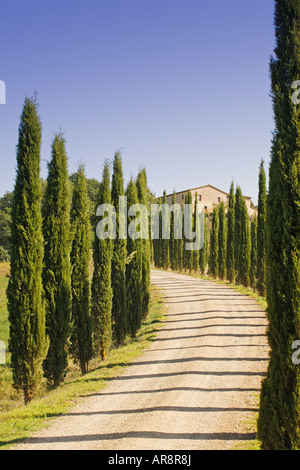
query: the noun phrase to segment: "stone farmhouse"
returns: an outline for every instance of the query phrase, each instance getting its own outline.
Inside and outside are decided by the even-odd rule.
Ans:
[[[228,206],[229,194],[211,185],[207,185],[192,189],[179,192],[176,193],[176,203],[180,204],[184,203],[185,197],[188,193],[190,191],[192,195],[193,205],[197,194],[198,200],[198,206],[201,210],[203,206],[206,213],[212,213],[214,205],[224,202],[226,210],[227,211]],[[251,201],[251,197],[244,196],[249,215],[252,219],[257,213],[257,210],[252,206]],[[167,197],[167,202],[171,207],[172,203],[173,194],[169,194]]]

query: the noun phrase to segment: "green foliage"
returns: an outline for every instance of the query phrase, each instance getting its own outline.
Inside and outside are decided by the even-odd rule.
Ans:
[[[218,278],[219,268],[219,236],[218,238],[219,232],[219,206],[215,206],[213,210],[212,217],[212,227],[210,237],[210,243],[209,266],[209,272],[214,278]]]
[[[0,246],[0,262],[6,262],[10,260],[9,252],[2,246]]]
[[[150,236],[148,239],[142,240],[142,282],[143,286],[142,291],[142,307],[143,319],[147,314],[149,309],[150,295],[150,261],[151,257],[150,242]],[[139,171],[137,178],[136,183],[138,194],[138,199],[139,203],[148,206],[149,202],[146,170],[143,169]],[[150,230],[148,226],[148,235],[150,234]]]
[[[235,250],[234,248],[235,271],[235,275],[237,283],[240,283],[240,276],[241,256],[241,234],[242,230],[241,223],[242,214],[241,216],[242,200],[242,193],[241,188],[237,185],[235,195],[235,227],[234,242]]]
[[[65,140],[61,134],[56,134],[52,144],[52,157],[48,167],[48,178],[43,203],[43,228],[45,245],[43,279],[46,303],[46,321],[47,333],[50,339],[48,354],[43,364],[45,376],[51,386],[57,387],[64,379],[68,364],[68,342],[71,332],[71,311],[72,307],[71,298],[70,227],[70,201],[69,178],[67,166],[67,158],[65,148]]]
[[[266,178],[264,168],[264,163],[262,159],[260,166],[259,179],[258,208],[257,236],[257,288],[260,295],[264,296],[266,292],[266,227],[267,207]]]
[[[202,274],[205,274],[207,266],[208,260],[208,249],[209,251],[208,242],[207,222],[207,220],[206,216],[204,213],[203,226],[204,231],[203,238],[203,246],[200,250],[199,257],[199,267],[201,271]]]
[[[124,239],[120,238],[120,227],[124,230],[127,221],[124,218],[124,214],[120,213],[119,201],[119,197],[125,195],[124,190],[124,181],[123,176],[122,161],[120,153],[116,151],[114,158],[113,166],[112,185],[111,195],[112,199],[112,204],[116,211],[116,238],[113,243],[112,266],[111,277],[112,275],[113,302],[112,307],[113,331],[115,340],[118,345],[122,344],[126,336],[127,330],[126,292],[125,281],[125,272],[127,252],[126,243],[126,238]]]
[[[164,269],[168,269],[170,267],[170,263],[169,240],[162,237],[160,238],[161,252],[161,265]],[[167,217],[162,217],[162,232],[161,236],[163,234],[167,227],[167,223],[168,223]],[[163,196],[162,204],[167,206],[167,200],[166,191],[164,191]]]
[[[143,246],[141,238],[135,239],[131,237],[128,237],[127,242],[127,251],[129,255],[132,255],[129,262],[126,265],[126,288],[127,310],[127,328],[132,337],[136,337],[136,331],[140,328],[142,320],[143,300],[143,279],[142,275],[143,261]],[[137,188],[132,179],[131,178],[126,191],[127,201],[128,207],[138,203],[138,195]],[[134,220],[134,217],[128,215],[128,228]]]
[[[100,239],[96,236],[94,239],[93,254],[94,269],[93,273],[91,290],[92,294],[91,309],[93,320],[93,330],[94,350],[96,356],[101,355],[102,360],[105,359],[111,345],[112,339],[112,328],[111,323],[112,301],[111,272],[112,244],[112,240],[108,237],[105,239]],[[102,179],[97,201],[97,206],[111,203],[110,173],[109,164],[106,160],[104,167]]]
[[[72,292],[72,315],[73,327],[71,337],[70,351],[75,362],[80,364],[82,374],[87,373],[89,362],[93,354],[92,336],[93,328],[92,317],[90,311],[90,231],[89,208],[89,201],[87,193],[87,183],[83,166],[79,166],[73,193],[71,213],[71,221],[73,240],[71,254],[72,274],[71,278]]]
[[[257,249],[257,217],[254,217],[251,221],[251,256],[250,277],[250,284],[254,291],[255,289],[256,291],[257,283],[257,256],[258,258]]]
[[[42,275],[43,259],[43,242],[41,204],[40,156],[42,126],[37,109],[37,103],[35,98],[26,98],[20,120],[17,153],[17,173],[12,208],[12,221],[11,238],[12,242],[11,257],[11,272],[7,291],[10,328],[9,348],[11,353],[11,362],[14,387],[23,391],[26,404],[30,402],[42,378],[42,362],[47,354],[48,344],[45,332],[45,309],[43,297]]]
[[[193,227],[193,209],[188,213],[188,209],[186,206],[183,213],[184,217],[184,223],[183,228],[184,232],[183,243],[183,262],[185,270],[191,272],[193,269],[193,250],[188,250],[186,246],[187,243],[191,243],[193,241],[191,237],[188,236],[187,229],[192,231]],[[185,198],[185,206],[189,204],[192,208],[192,196],[189,190]]]
[[[291,86],[300,76],[300,0],[276,0],[275,5],[275,23],[276,41],[275,56],[271,60],[270,68],[271,72],[272,94],[275,123],[269,172],[269,187],[267,199],[267,294],[269,327],[268,338],[270,349],[270,358],[267,375],[262,384],[258,425],[258,436],[264,450],[300,450],[300,440],[299,412],[300,406],[300,366],[292,362],[293,341],[298,341],[300,337],[300,183],[299,179],[300,169],[300,106],[293,103],[292,98],[294,91]]]
[[[9,255],[11,251],[10,236],[11,238],[11,210],[13,199],[13,192],[7,192],[0,200],[0,245]]]
[[[232,283],[235,281],[235,201],[234,186],[233,181],[231,184],[229,198],[228,216],[227,245],[226,268],[227,279]]]
[[[200,231],[201,229],[199,221],[198,202],[198,196],[196,192],[195,196],[194,209],[193,226],[193,230],[196,234],[196,239],[200,241]],[[198,250],[194,250],[193,253],[193,270],[198,273],[199,267],[199,263],[200,251]]]
[[[218,242],[219,256],[218,254],[219,272],[219,278],[221,279],[225,279],[226,273],[226,247],[227,233],[227,229],[225,211],[225,207],[224,202],[221,202],[219,206],[219,223]]]
[[[240,237],[240,245],[238,261],[239,261],[238,268],[237,276],[238,282],[246,287],[249,286],[250,280],[250,268],[251,260],[250,262],[251,250],[250,225],[249,215],[244,197],[239,198],[240,207],[238,213],[240,216],[240,226],[241,230]]]

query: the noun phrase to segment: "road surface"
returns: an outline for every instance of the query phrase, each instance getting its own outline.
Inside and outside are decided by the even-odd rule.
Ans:
[[[221,450],[232,449],[235,445],[255,439],[255,432],[249,430],[247,420],[252,417],[257,405],[255,398],[259,393],[262,379],[266,370],[268,358],[268,348],[265,334],[267,322],[265,314],[255,301],[223,285],[174,273],[151,271],[151,281],[160,288],[165,298],[167,309],[167,320],[149,349],[101,392],[85,399],[70,412],[55,419],[49,427],[18,446],[17,449],[32,449],[145,450],[191,450],[214,449]]]

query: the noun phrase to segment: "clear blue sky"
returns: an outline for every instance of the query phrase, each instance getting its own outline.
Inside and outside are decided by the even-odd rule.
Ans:
[[[270,96],[269,60],[274,48],[273,0],[8,0],[0,0],[1,27],[0,32],[0,80],[6,81],[7,105],[0,105],[0,196],[14,187],[19,118],[25,97],[38,90],[39,110],[43,125],[42,176],[46,178],[52,136],[61,126],[66,138],[70,173],[76,171],[79,163],[85,163],[87,176],[101,179],[104,158],[113,158],[115,150],[122,149],[125,179],[136,175],[140,166],[146,166],[150,188],[159,196],[165,188],[169,193],[210,183],[228,192],[232,179],[242,187],[242,192],[257,201],[258,172],[259,162],[263,158],[268,172],[273,115]]]

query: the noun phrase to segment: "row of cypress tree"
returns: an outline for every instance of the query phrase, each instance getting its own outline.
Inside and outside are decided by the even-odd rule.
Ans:
[[[92,250],[89,201],[84,167],[80,165],[71,190],[64,136],[60,132],[54,136],[45,193],[42,198],[40,171],[40,156],[42,129],[36,97],[26,98],[20,121],[17,154],[17,172],[12,209],[12,237],[11,272],[7,290],[10,331],[9,347],[11,354],[14,387],[23,391],[26,404],[30,402],[43,376],[45,376],[49,385],[56,387],[64,380],[70,355],[79,365],[83,374],[88,371],[89,362],[93,356],[100,356],[104,359],[112,343],[121,344],[127,335],[135,336],[143,318],[148,312],[150,293],[150,240],[122,240],[117,236],[116,240],[93,238]],[[118,211],[119,196],[124,195],[124,188],[121,155],[117,152],[114,157],[112,183],[110,188],[110,162],[105,162],[98,198],[98,205],[112,202]],[[141,202],[147,205],[147,178],[144,168],[139,173],[136,181],[130,180],[126,192],[130,204]]]
[[[235,184],[231,184],[227,209],[223,201],[215,206],[211,215],[204,216],[203,232],[202,237],[204,246],[199,250],[185,250],[186,239],[184,233],[184,224],[182,224],[183,232],[181,240],[176,238],[174,231],[174,221],[177,216],[175,211],[171,211],[170,226],[170,240],[162,239],[163,231],[162,225],[159,240],[153,240],[154,254],[154,262],[157,267],[182,271],[198,272],[235,283],[250,286],[264,297],[266,286],[266,181],[263,161],[261,161],[259,173],[258,204],[258,215],[250,220],[245,200],[240,187],[233,188]],[[197,229],[196,218],[198,211],[198,198],[196,193],[193,217],[193,222],[189,221],[195,234]],[[192,204],[192,196],[189,190],[185,198],[185,204]],[[160,203],[167,204],[166,191],[165,191]],[[174,192],[172,202],[176,204],[176,197]],[[182,208],[182,215],[184,218],[184,212]],[[163,217],[161,212],[161,221]]]

